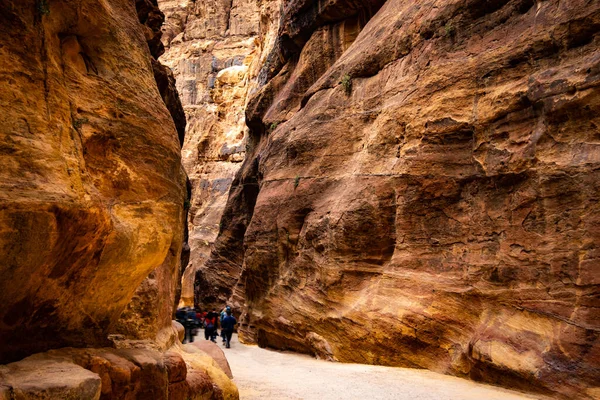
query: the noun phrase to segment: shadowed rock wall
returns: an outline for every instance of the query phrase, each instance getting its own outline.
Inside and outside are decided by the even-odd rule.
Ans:
[[[3,1],[0,10],[0,28],[4,38],[0,47],[0,73],[3,83],[0,98],[2,105],[0,136],[0,273],[0,362],[10,361],[32,353],[62,346],[94,346],[107,344],[107,334],[114,332],[116,322],[141,282],[155,269],[161,276],[155,304],[142,337],[154,338],[160,329],[170,327],[172,304],[183,234],[185,183],[175,126],[157,88],[145,34],[133,2],[121,1]]]
[[[246,118],[250,129],[247,156],[233,183],[215,248],[207,264],[209,293],[198,292],[202,303],[232,299],[242,314],[240,333],[243,340],[277,348],[297,350],[340,361],[419,367],[512,387],[572,398],[598,398],[600,391],[600,316],[597,305],[600,298],[600,212],[598,208],[600,161],[600,3],[587,1],[429,1],[311,2],[284,0],[281,28],[259,76],[263,85],[248,103]]]

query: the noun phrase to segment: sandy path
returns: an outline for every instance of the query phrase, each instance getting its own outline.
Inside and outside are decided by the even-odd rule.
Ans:
[[[512,400],[535,399],[538,398],[472,382],[467,380],[446,376],[423,370],[325,362],[304,355],[278,352],[240,344],[234,335],[231,349],[224,349],[230,364],[242,400],[312,400],[389,399],[400,400],[404,399],[417,400]]]

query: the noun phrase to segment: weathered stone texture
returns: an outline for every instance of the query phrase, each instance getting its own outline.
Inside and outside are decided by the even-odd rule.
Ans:
[[[159,0],[159,5],[166,16],[163,37],[166,51],[160,60],[173,69],[188,122],[182,153],[184,166],[190,178],[192,197],[191,195],[189,225],[191,258],[182,281],[182,304],[194,306],[194,284],[202,283],[203,271],[197,279],[197,272],[202,269],[219,230],[219,224],[232,180],[240,166],[246,151],[247,128],[245,122],[245,107],[249,93],[256,85],[257,74],[260,70],[262,49],[265,43],[258,37],[259,30],[272,24],[273,5],[252,0],[216,1],[181,1]]]
[[[600,249],[600,212],[597,204],[600,191],[600,3],[585,1],[415,1],[364,2],[363,8],[349,7],[357,2],[338,1],[324,2],[284,1],[282,25],[260,74],[265,84],[248,102],[249,152],[233,183],[214,252],[207,264],[206,291],[199,292],[204,304],[232,299],[242,315],[240,339],[266,346],[292,349],[342,361],[420,367],[508,386],[573,398],[595,398],[600,377]]]
[[[162,51],[160,26],[163,17],[153,0],[132,2],[123,0],[89,1],[4,1],[0,6],[0,30],[4,38],[0,46],[1,105],[0,152],[0,271],[0,363],[9,362],[43,350],[74,345],[33,355],[0,367],[0,399],[237,399],[237,389],[210,357],[194,348],[189,352],[176,343],[178,333],[171,320],[180,270],[185,221],[186,177],[181,163],[180,150],[172,107],[178,102],[172,74],[155,60]],[[112,343],[115,348],[89,348]]]
[[[20,361],[0,366],[0,399],[4,393],[8,399],[49,399],[113,400],[122,399],[183,400],[235,400],[239,398],[238,390],[210,357],[193,347],[191,351],[175,346],[165,353],[149,349],[78,349],[68,348],[41,353],[26,358]]]
[[[161,29],[165,19],[164,15],[160,10],[158,6],[157,0],[136,0],[136,9],[140,23],[142,23],[144,28],[144,32],[152,57],[152,68],[158,88],[162,98],[174,121],[178,134],[181,146],[183,145],[186,123],[185,115],[175,84],[175,79],[171,70],[156,60],[166,51],[161,40],[163,34]]]
[[[96,374],[64,359],[39,358],[30,359],[0,367],[0,399],[14,400],[38,399],[42,400],[65,399],[76,399],[97,400],[101,398],[102,390],[102,382],[100,377]]]
[[[67,1],[32,1],[4,1],[0,7],[0,29],[4,37],[0,51],[0,75],[2,79],[0,125],[0,260],[0,361],[13,360],[38,351],[67,345],[78,346],[103,344],[139,283],[161,265],[167,271],[176,271],[182,241],[183,209],[185,182],[174,124],[157,90],[145,37],[132,2],[120,0],[71,2]],[[164,291],[164,307],[157,310],[148,337],[171,324],[171,289]],[[170,287],[176,280],[170,279],[160,284]]]
[[[222,348],[217,344],[207,340],[198,340],[192,344],[197,347],[214,359],[216,363],[219,367],[229,378],[233,378],[232,372],[224,352]]]

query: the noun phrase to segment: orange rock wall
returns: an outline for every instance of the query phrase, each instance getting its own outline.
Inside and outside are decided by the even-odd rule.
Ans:
[[[240,338],[266,346],[291,349],[342,361],[417,367],[567,398],[598,398],[600,391],[600,312],[600,212],[597,204],[600,191],[600,4],[596,2],[451,0],[364,2],[359,5],[349,1],[315,2],[284,0],[281,27],[260,74],[264,84],[248,103],[246,117],[250,131],[247,157],[233,184],[221,222],[222,229],[206,268],[211,272],[207,291],[197,292],[206,305],[231,299],[241,314]]]
[[[0,302],[0,362],[10,361],[32,353],[62,346],[93,346],[107,343],[107,335],[114,332],[117,320],[140,284],[153,270],[162,275],[154,309],[145,311],[154,315],[141,336],[150,339],[162,328],[170,327],[178,264],[183,238],[185,177],[180,160],[180,148],[174,123],[160,95],[153,73],[148,43],[153,30],[140,24],[134,2],[124,0],[90,1],[8,1],[0,4],[0,29],[4,38],[0,47],[0,76],[2,80],[0,126]]]

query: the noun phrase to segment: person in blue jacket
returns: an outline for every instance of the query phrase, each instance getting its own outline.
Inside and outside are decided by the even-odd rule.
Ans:
[[[219,323],[221,324],[223,320],[227,314],[227,310],[231,310],[231,307],[228,305],[221,311],[220,316]],[[222,341],[225,345],[226,341],[225,333],[222,329],[221,332]]]
[[[231,309],[226,310],[226,315],[221,322],[221,328],[224,333],[225,331],[225,337],[226,341],[225,344],[226,348],[230,348],[230,345],[234,327],[237,321],[232,315]]]

